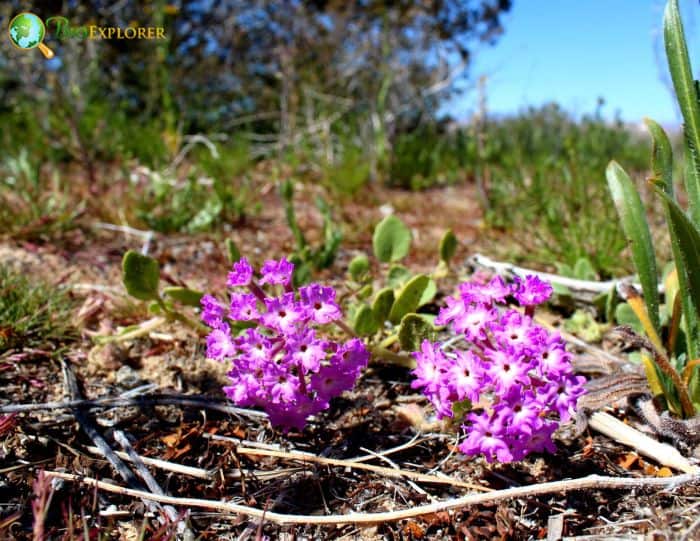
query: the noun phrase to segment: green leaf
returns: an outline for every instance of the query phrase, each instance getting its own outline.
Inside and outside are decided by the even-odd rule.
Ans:
[[[682,324],[685,334],[685,339],[687,347],[687,353],[691,359],[697,358],[700,351],[700,324],[697,312],[691,297],[688,293],[689,285],[688,287],[689,279],[686,268],[683,262],[683,256],[681,251],[679,242],[673,240],[678,239],[679,235],[676,231],[676,226],[671,214],[671,206],[668,202],[671,198],[667,196],[664,199],[664,205],[666,218],[669,228],[669,235],[671,239],[671,247],[676,270],[677,268],[678,291],[681,296],[680,299],[683,317],[682,318]],[[658,186],[657,193],[663,193]]]
[[[201,298],[204,294],[198,291],[183,287],[168,287],[163,289],[163,294],[177,301],[181,304],[194,307],[199,307]]]
[[[332,266],[343,238],[342,232],[333,221],[330,207],[322,197],[316,197],[316,205],[323,218],[323,235],[324,239],[319,249],[315,250],[314,257],[315,264],[317,271]]]
[[[691,69],[690,61],[677,0],[668,0],[664,15],[664,40],[669,67],[680,109],[683,117],[684,131],[687,147],[686,157],[689,161],[685,177],[685,185],[689,201],[689,210],[692,220],[696,225],[700,225],[700,154],[700,103],[698,99],[698,93]]]
[[[457,401],[452,404],[453,419],[462,419],[474,408],[472,403],[469,399],[465,399],[461,401]]]
[[[418,307],[423,306],[433,301],[434,298],[437,293],[437,285],[434,279],[430,278],[430,280],[419,301]]]
[[[420,300],[430,282],[430,277],[421,274],[416,276],[408,282],[405,285],[398,295],[393,305],[389,315],[389,320],[395,324],[399,323],[406,314],[413,312],[418,308]]]
[[[669,196],[673,196],[674,191],[672,175],[673,175],[673,157],[671,144],[666,133],[660,125],[647,117],[644,121],[652,137],[652,168],[655,185],[661,183],[664,190]]]
[[[230,263],[234,263],[239,261],[241,257],[240,252],[236,244],[232,239],[229,238],[225,240],[225,244],[227,251],[227,256]]]
[[[579,309],[574,312],[571,317],[564,321],[564,329],[568,332],[577,336],[589,343],[599,342],[602,337],[602,330],[604,326],[597,323],[593,314],[586,310]]]
[[[615,321],[620,325],[629,325],[634,331],[640,335],[644,335],[644,329],[642,324],[632,308],[628,303],[619,303],[615,309]]]
[[[458,240],[456,236],[452,230],[448,229],[443,236],[440,242],[439,248],[440,260],[448,263],[453,257],[455,253],[458,246]]]
[[[567,287],[558,283],[552,283],[551,285],[554,293],[560,296],[572,297],[572,293],[571,290]],[[562,275],[565,276],[567,275]]]
[[[698,317],[697,309],[700,305],[700,233],[694,224],[678,205],[675,200],[671,199],[660,187],[656,187],[657,194],[661,196],[665,203],[669,220],[672,226],[671,235],[671,240],[674,256],[679,255],[680,261],[676,260],[676,265],[679,272],[679,280],[681,296],[686,297],[686,302],[692,303],[694,310],[690,308],[690,304],[687,305],[690,312],[683,312],[688,317],[694,317],[696,321]],[[696,339],[692,342],[696,342],[697,337],[690,337]],[[685,303],[682,308],[686,309]]]
[[[292,180],[286,180],[280,184],[279,189],[285,211],[285,214],[288,226],[297,244],[297,251],[301,252],[308,249],[308,244],[304,235],[297,221],[293,200],[294,192],[294,186]]]
[[[363,254],[355,256],[348,266],[348,270],[352,279],[359,283],[363,278],[369,271],[370,266],[368,257]]]
[[[140,300],[155,300],[159,298],[158,288],[159,282],[159,264],[154,258],[142,255],[134,251],[130,250],[123,256],[122,267],[122,279],[128,294]]]
[[[195,215],[190,221],[187,226],[187,231],[192,232],[200,232],[209,228],[219,217],[223,209],[223,203],[218,196],[215,195],[206,201],[203,207]]]
[[[582,280],[586,280],[593,281],[597,280],[597,274],[593,266],[588,258],[582,257],[577,260],[574,266],[573,271],[575,278]]]
[[[239,335],[243,331],[247,329],[254,328],[259,324],[253,321],[234,321],[230,323],[231,332],[235,336]]]
[[[640,198],[632,182],[626,173],[616,162],[612,161],[608,166],[606,173],[608,185],[626,237],[631,247],[633,261],[641,283],[648,314],[657,333],[660,331],[659,318],[658,281],[654,250],[644,208]]]
[[[392,265],[389,270],[387,274],[387,285],[395,289],[400,287],[408,281],[412,276],[410,270],[402,265]]]
[[[376,318],[374,312],[370,306],[366,305],[362,305],[356,312],[353,324],[354,329],[360,336],[368,336],[377,332],[380,324]]]
[[[618,303],[618,297],[616,287],[613,286],[607,294],[605,304],[605,320],[608,322],[612,322],[614,317],[615,309]]]
[[[367,284],[360,289],[357,293],[357,297],[358,299],[363,300],[367,298],[372,295],[373,289],[373,287],[371,283]]]
[[[382,323],[388,319],[390,312],[395,301],[395,295],[392,288],[385,288],[378,292],[372,305],[372,309],[374,313],[375,317],[378,322]]]
[[[309,282],[312,276],[312,268],[310,264],[299,259],[294,263],[295,265],[292,280],[294,287],[298,287]],[[291,262],[294,258],[293,257],[289,259]]]
[[[575,278],[574,271],[570,265],[563,263],[555,262],[555,266],[557,270],[557,274],[564,277]]]
[[[410,313],[402,318],[399,333],[399,341],[401,348],[405,351],[411,352],[419,350],[422,342],[427,339],[431,339],[434,330],[432,325],[424,318],[417,314]]]
[[[373,251],[378,260],[385,262],[390,262],[399,260],[406,256],[409,250],[412,238],[410,230],[400,219],[393,215],[390,215],[385,218],[376,226],[373,236]]]
[[[288,179],[280,183],[279,187],[279,191],[280,195],[283,199],[287,201],[291,201],[294,195],[294,186],[292,180]]]

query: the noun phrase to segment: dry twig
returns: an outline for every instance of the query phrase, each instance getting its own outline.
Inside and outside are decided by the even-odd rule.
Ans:
[[[325,465],[337,466],[374,472],[387,477],[398,478],[403,478],[415,481],[437,484],[447,485],[484,491],[492,491],[490,488],[445,477],[420,473],[411,471],[384,467],[361,463],[356,461],[326,458],[307,453],[292,451],[282,451],[237,447],[236,452],[240,454],[275,457],[290,460],[297,460]]]
[[[267,415],[263,412],[231,406],[227,401],[211,397],[199,395],[180,395],[163,393],[136,397],[105,397],[94,399],[85,399],[40,403],[18,404],[9,404],[0,406],[0,413],[17,413],[33,411],[60,409],[87,408],[141,407],[159,405],[168,405],[201,408],[256,419],[266,419]]]
[[[191,508],[201,508],[262,519],[281,525],[298,524],[319,525],[372,524],[390,522],[459,509],[474,505],[489,504],[506,500],[538,496],[543,494],[560,493],[581,490],[597,490],[610,489],[617,490],[650,487],[670,489],[700,480],[699,474],[687,474],[662,478],[622,478],[593,475],[577,479],[550,482],[477,494],[471,494],[448,500],[391,512],[363,513],[324,516],[312,515],[295,515],[272,512],[237,504],[222,501],[166,496],[157,496],[147,492],[127,488],[94,479],[73,474],[53,471],[46,471],[47,476],[80,483],[96,488],[122,495],[154,500],[163,503]]]

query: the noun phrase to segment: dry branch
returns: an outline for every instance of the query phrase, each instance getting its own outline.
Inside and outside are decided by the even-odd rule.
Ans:
[[[390,468],[367,464],[351,460],[334,459],[316,456],[312,454],[292,451],[282,451],[237,447],[235,451],[239,454],[274,457],[290,460],[294,460],[319,464],[369,471],[393,478],[402,478],[427,483],[447,485],[484,491],[492,491],[487,487],[436,475],[422,474],[418,472]]]
[[[72,408],[72,412],[76,420],[82,429],[93,442],[100,452],[110,463],[119,474],[131,487],[142,489],[143,486],[135,475],[121,459],[117,456],[115,452],[104,438],[93,421],[85,414],[80,406],[76,406]],[[74,374],[66,361],[61,361],[62,370],[64,378],[64,382],[68,392],[75,403],[81,394]]]
[[[468,264],[488,269],[501,275],[510,277],[515,276],[524,277],[528,275],[533,275],[545,280],[568,288],[575,297],[588,302],[600,294],[607,293],[613,288],[617,288],[623,284],[631,285],[640,291],[641,287],[638,283],[632,283],[632,277],[603,281],[595,281],[581,280],[521,267],[507,263],[495,261],[481,254],[475,254],[467,260]],[[659,285],[659,292],[663,292],[663,286]]]
[[[166,496],[156,496],[147,492],[130,489],[91,478],[63,472],[47,471],[47,476],[80,483],[96,488],[122,495],[147,499],[188,508],[201,508],[256,518],[283,525],[295,524],[318,525],[374,524],[401,520],[483,504],[490,504],[506,500],[538,496],[544,494],[561,493],[579,490],[597,490],[610,489],[615,490],[645,488],[659,488],[672,489],[682,485],[699,481],[699,474],[686,474],[663,478],[621,478],[592,475],[587,477],[512,488],[479,494],[470,494],[457,498],[392,512],[362,513],[323,516],[313,515],[295,515],[278,513],[222,501]]]
[[[590,427],[617,441],[635,449],[641,454],[653,459],[663,465],[688,473],[699,473],[700,469],[691,463],[675,448],[670,445],[657,441],[610,415],[604,412],[594,412],[588,421]]]
[[[255,419],[266,419],[267,415],[263,412],[231,406],[228,401],[206,396],[196,395],[154,394],[153,395],[134,397],[106,397],[94,399],[86,399],[24,404],[9,404],[0,406],[0,413],[15,413],[59,409],[90,408],[139,407],[162,405],[167,405],[191,407],[195,407],[212,410]]]
[[[140,461],[146,465],[154,467],[162,470],[202,479],[209,480],[214,479],[214,472],[199,468],[184,465],[168,461],[137,455]],[[126,452],[114,451],[123,460],[131,461],[131,457]],[[96,447],[90,446],[86,449],[93,454],[101,454],[100,450]]]

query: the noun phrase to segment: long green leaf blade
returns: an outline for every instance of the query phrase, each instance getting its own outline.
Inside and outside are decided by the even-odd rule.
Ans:
[[[689,359],[696,359],[700,346],[700,339],[698,329],[698,307],[700,307],[700,233],[697,228],[675,201],[666,194],[663,189],[657,186],[656,191],[665,204],[668,222],[670,226],[671,242],[679,280],[679,287],[684,315],[686,319],[686,327]]]
[[[659,316],[658,287],[658,278],[654,251],[644,207],[632,181],[622,168],[613,160],[608,166],[606,173],[608,185],[624,231],[631,248],[633,261],[642,286],[644,298],[650,318],[657,332],[660,333]]]
[[[700,226],[700,157],[697,153],[700,149],[700,103],[698,99],[698,93],[692,73],[689,56],[677,0],[668,0],[664,15],[664,39],[669,68],[684,122],[684,132],[687,146],[686,148],[688,164],[685,179],[685,184],[689,199],[689,209],[691,218],[696,225]]]
[[[654,183],[658,185],[661,184],[664,190],[669,196],[673,197],[674,192],[673,181],[673,156],[671,143],[665,131],[658,123],[651,119],[647,118],[644,121],[652,137],[652,169],[654,177]]]

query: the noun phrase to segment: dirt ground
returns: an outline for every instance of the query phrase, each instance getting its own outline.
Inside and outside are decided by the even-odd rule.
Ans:
[[[314,419],[303,432],[277,433],[262,416],[232,410],[223,399],[224,367],[204,357],[202,337],[173,323],[146,337],[96,348],[91,334],[107,334],[149,318],[144,306],[126,298],[120,280],[120,261],[125,250],[143,248],[143,237],[103,228],[87,221],[58,239],[47,241],[6,241],[0,245],[0,263],[69,290],[76,301],[75,323],[81,332],[80,339],[39,349],[17,348],[0,353],[0,404],[37,404],[79,398],[120,397],[126,405],[102,404],[99,408],[38,409],[0,417],[0,538],[5,539],[319,539],[700,539],[700,489],[697,482],[666,488],[587,489],[520,497],[370,525],[312,525],[301,522],[285,525],[215,508],[160,504],[81,483],[83,477],[123,487],[128,484],[96,447],[100,440],[110,448],[164,461],[146,464],[154,481],[167,495],[243,505],[270,513],[322,516],[399,511],[476,493],[587,476],[593,474],[628,478],[669,475],[670,471],[589,429],[578,435],[571,425],[560,431],[557,454],[532,456],[519,463],[498,466],[456,452],[456,428],[435,421],[430,404],[410,386],[410,373],[402,368],[372,364],[352,391],[333,402],[331,409]],[[417,193],[374,189],[362,195],[363,203],[346,203],[336,213],[345,226],[345,242],[334,266],[320,275],[320,280],[336,281],[343,276],[349,260],[359,252],[371,253],[372,226],[387,212],[394,212],[412,228],[415,244],[407,265],[429,271],[437,263],[437,245],[445,229],[452,228],[459,239],[458,266],[469,254],[503,255],[503,247],[484,232],[473,186],[464,185]],[[227,267],[223,241],[228,236],[254,261],[289,253],[294,245],[274,188],[262,186],[262,212],[226,232],[209,235],[154,235],[147,248],[161,263],[162,281],[215,292],[224,290]],[[301,225],[312,241],[322,222],[312,204],[315,188],[306,186],[298,209]],[[644,424],[623,402],[611,412],[632,425]],[[78,475],[77,479],[47,481],[41,470]],[[392,475],[390,469],[433,475],[432,480]],[[183,395],[205,396],[204,402],[186,402]],[[385,468],[372,470],[353,467],[357,463]],[[122,458],[132,476],[136,466]],[[587,377],[602,375],[588,368]]]

